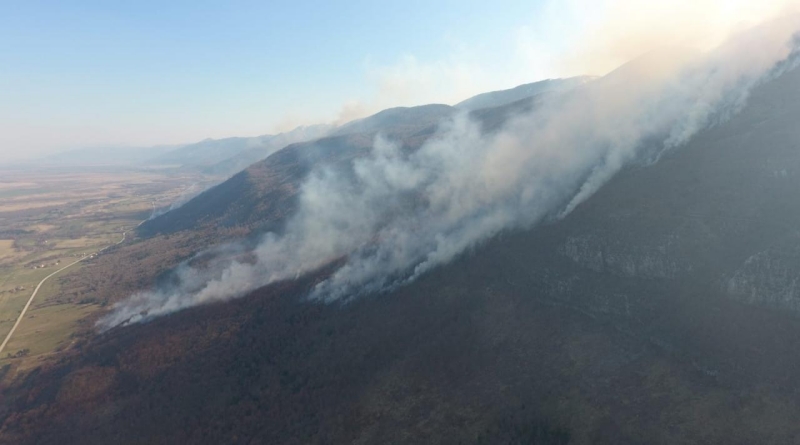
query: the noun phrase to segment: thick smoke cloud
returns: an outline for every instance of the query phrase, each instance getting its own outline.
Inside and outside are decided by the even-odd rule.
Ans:
[[[618,172],[630,164],[656,162],[663,153],[683,144],[698,131],[724,121],[741,109],[753,87],[796,65],[793,34],[800,28],[796,15],[742,33],[709,54],[670,49],[653,52],[577,90],[553,96],[530,112],[510,119],[499,131],[487,132],[464,114],[440,125],[437,134],[415,152],[404,151],[393,142],[377,137],[371,155],[357,160],[347,172],[319,167],[303,185],[298,209],[282,234],[268,234],[244,260],[237,246],[228,246],[203,255],[213,259],[202,267],[180,266],[171,285],[138,294],[119,304],[98,323],[101,329],[145,320],[199,304],[233,298],[270,283],[295,278],[339,259],[342,265],[313,289],[308,298],[327,302],[342,301],[368,293],[388,290],[409,282],[502,231],[533,226],[542,220],[564,217]]]

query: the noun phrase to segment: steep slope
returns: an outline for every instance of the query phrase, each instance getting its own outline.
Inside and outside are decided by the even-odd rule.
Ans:
[[[264,140],[261,143],[237,153],[229,158],[205,168],[203,172],[216,175],[231,175],[239,172],[252,164],[265,158],[271,154],[291,144],[306,141],[311,141],[323,137],[333,129],[332,125],[322,124],[298,127],[293,130],[275,135]]]
[[[257,137],[234,137],[215,140],[210,138],[199,142],[185,145],[170,151],[162,155],[150,159],[146,162],[151,165],[161,165],[183,167],[206,167],[217,164],[250,148],[262,145],[269,141],[271,134]]]
[[[548,92],[552,92],[565,91],[582,85],[595,79],[593,76],[579,76],[563,79],[550,79],[521,85],[511,89],[495,91],[480,94],[465,100],[455,105],[456,109],[471,111],[486,108],[490,108],[502,106],[540,94]]]
[[[797,370],[800,366],[800,321],[796,309],[800,214],[795,192],[800,184],[800,71],[796,70],[754,91],[747,107],[730,121],[698,134],[689,145],[665,154],[657,164],[624,170],[565,219],[535,229],[504,234],[402,289],[339,306],[297,303],[306,290],[329,269],[293,282],[279,283],[232,302],[194,308],[144,324],[112,331],[86,344],[81,354],[26,377],[2,393],[0,443],[171,443],[180,442],[277,443],[704,443],[717,444],[794,443],[800,435]],[[315,146],[320,157],[331,151]],[[277,154],[290,158],[292,149]]]
[[[303,143],[292,144],[261,161],[256,163],[217,186],[199,195],[182,206],[155,218],[140,226],[139,231],[144,237],[188,230],[213,230],[238,226],[249,232],[276,229],[286,215],[303,181],[314,166],[325,165],[346,168],[354,158],[367,155],[378,134],[398,142],[408,150],[416,149],[435,133],[440,122],[456,113],[452,107],[434,105],[420,107],[391,109],[338,129],[334,135]],[[504,106],[473,111],[471,116],[483,124],[485,131],[497,130],[511,115],[530,110],[538,104],[535,98],[528,98]]]
[[[756,90],[745,109],[728,123],[710,129],[697,136],[688,147],[667,155],[651,168],[629,171],[603,189],[598,197],[587,203],[581,211],[592,212],[592,218],[572,219],[570,225],[573,232],[563,251],[576,262],[616,275],[643,275],[659,278],[677,279],[692,288],[701,282],[711,290],[756,303],[794,310],[799,294],[780,276],[800,266],[788,263],[797,241],[797,225],[800,221],[800,209],[793,195],[800,185],[800,131],[793,123],[800,112],[800,73],[796,70]],[[754,263],[767,259],[774,267],[756,267]],[[636,254],[637,249],[648,254],[646,258]],[[756,277],[762,271],[766,276]]]
[[[148,159],[147,163],[151,165],[162,165],[198,169],[206,173],[218,175],[230,175],[239,171],[251,164],[288,145],[293,143],[316,139],[325,135],[332,129],[330,125],[313,125],[305,127],[301,126],[290,131],[273,135],[265,135],[253,137],[236,137],[220,139],[208,139],[176,148],[161,155]]]
[[[254,230],[276,227],[274,222],[280,220],[288,213],[289,205],[312,166],[321,164],[347,164],[352,158],[366,154],[372,146],[375,137],[379,132],[388,138],[401,141],[408,148],[418,147],[435,132],[439,121],[452,113],[452,108],[445,106],[434,105],[413,108],[391,109],[341,127],[331,136],[304,143],[292,144],[244,170],[218,186],[199,195],[181,207],[147,222],[140,227],[140,233],[149,236],[156,233],[173,233],[178,231],[206,227],[222,227],[241,226]]]
[[[347,160],[369,149],[372,142],[370,138],[356,135],[330,137],[307,143],[293,144],[244,170],[223,183],[204,192],[180,207],[153,219],[140,226],[139,232],[148,236],[157,233],[172,233],[184,230],[218,229],[239,226],[252,230],[261,230],[272,227],[287,214],[303,180],[313,165],[321,162],[334,163]]]
[[[397,107],[381,111],[371,116],[344,124],[336,129],[332,134],[339,135],[362,133],[373,133],[390,129],[393,136],[406,136],[414,133],[425,127],[436,124],[440,121],[456,112],[451,106],[439,104],[433,104],[413,107]]]

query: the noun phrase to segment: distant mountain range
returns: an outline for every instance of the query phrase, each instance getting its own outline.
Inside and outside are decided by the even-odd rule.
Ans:
[[[337,126],[325,124],[302,126],[283,133],[250,137],[235,137],[220,139],[207,139],[199,142],[177,146],[131,147],[101,147],[73,150],[46,157],[40,161],[46,164],[69,166],[92,165],[133,165],[166,167],[196,170],[213,175],[230,176],[277,151],[293,143],[312,141],[329,135],[334,136],[391,131],[393,136],[409,136],[408,132],[419,128],[422,122],[434,125],[444,118],[452,115],[461,110],[470,111],[501,106],[548,92],[564,91],[593,80],[589,75],[565,79],[553,79],[522,85],[512,89],[484,93],[468,99],[454,106],[437,104],[414,107],[401,107],[384,110],[374,115]]]

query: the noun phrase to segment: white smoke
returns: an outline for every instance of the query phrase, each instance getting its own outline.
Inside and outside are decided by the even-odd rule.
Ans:
[[[417,150],[409,153],[390,141],[378,137],[369,156],[356,160],[348,172],[319,167],[303,184],[298,209],[282,234],[267,234],[246,261],[232,254],[216,255],[207,267],[180,266],[171,285],[137,294],[115,306],[99,323],[101,329],[148,319],[199,304],[239,297],[254,289],[281,280],[293,279],[339,259],[343,264],[314,288],[308,298],[329,302],[344,300],[367,293],[388,290],[409,282],[502,231],[533,226],[544,219],[563,217],[595,192],[619,170],[636,162],[653,162],[665,151],[681,145],[700,130],[724,121],[743,107],[752,88],[794,65],[793,35],[800,27],[799,17],[793,16],[742,33],[707,55],[675,50],[656,51],[577,90],[555,96],[528,113],[509,119],[501,130],[488,133],[464,114],[442,124],[436,135]]]

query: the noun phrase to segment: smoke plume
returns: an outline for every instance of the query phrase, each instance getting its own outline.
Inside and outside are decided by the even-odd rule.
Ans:
[[[342,265],[312,289],[308,298],[325,302],[344,301],[368,293],[386,291],[405,284],[505,230],[531,227],[544,220],[564,217],[624,167],[634,164],[656,162],[664,152],[681,146],[700,130],[727,120],[744,106],[751,89],[796,65],[794,33],[800,28],[798,16],[790,16],[738,34],[716,49],[704,53],[672,48],[656,50],[578,89],[552,96],[529,112],[507,120],[500,130],[488,132],[464,114],[441,124],[435,136],[414,152],[405,151],[392,141],[377,137],[370,155],[356,160],[347,172],[320,166],[303,184],[298,209],[281,234],[268,233],[245,260],[229,252],[230,246],[213,252],[214,259],[203,268],[184,264],[176,270],[172,284],[137,294],[120,303],[98,324],[101,329],[148,319],[200,304],[234,298],[273,282],[293,279],[339,259]]]

